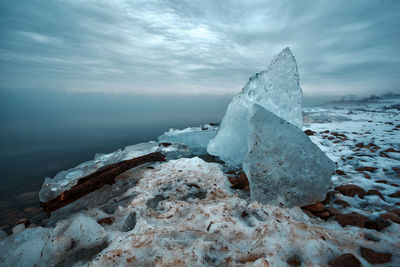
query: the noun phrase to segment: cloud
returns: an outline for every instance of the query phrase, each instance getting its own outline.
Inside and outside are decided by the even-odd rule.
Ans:
[[[28,87],[47,88],[77,92],[102,92],[148,94],[190,93],[222,94],[238,92],[251,75],[266,68],[273,55],[289,45],[297,57],[304,94],[339,94],[355,93],[366,94],[379,91],[400,91],[400,55],[399,51],[400,35],[400,3],[396,1],[202,1],[183,1],[75,0],[56,1],[34,0],[26,2],[3,0],[0,4],[0,73],[1,87],[23,89]]]

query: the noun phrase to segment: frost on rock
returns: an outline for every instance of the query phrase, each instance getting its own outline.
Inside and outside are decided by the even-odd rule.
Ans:
[[[278,117],[271,112],[258,105],[254,105],[254,114],[250,120],[251,126],[251,133],[248,140],[249,151],[246,156],[243,164],[243,168],[248,177],[250,186],[251,200],[276,205],[282,204],[286,206],[302,206],[319,201],[324,199],[330,184],[332,171],[334,171],[335,165],[301,130],[290,123]]]
[[[148,142],[146,143],[141,143],[127,147],[123,150],[119,150],[115,152],[107,154],[97,154],[93,160],[82,163],[75,167],[68,170],[64,170],[60,172],[52,179],[46,177],[42,186],[42,188],[39,194],[40,201],[45,202],[53,199],[76,184],[77,180],[94,172],[104,166],[141,156],[161,150],[157,142]]]
[[[169,131],[158,137],[158,142],[163,142],[185,144],[190,147],[192,152],[196,154],[200,154],[205,152],[207,146],[210,140],[215,137],[217,133],[218,127],[213,126],[209,125],[205,125],[204,127],[190,127],[182,130],[178,130],[170,129]]]
[[[289,48],[284,48],[272,61],[267,70],[261,72],[253,75],[240,93],[233,98],[222,121],[219,131],[215,138],[210,141],[207,149],[210,154],[218,156],[226,162],[234,166],[240,166],[247,152],[247,138],[250,132],[250,127],[251,109],[254,104],[258,104],[278,116],[291,123],[302,130],[302,91],[299,84],[299,76],[296,61]]]

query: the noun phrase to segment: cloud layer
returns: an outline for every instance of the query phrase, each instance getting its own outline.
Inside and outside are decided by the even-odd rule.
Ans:
[[[65,0],[61,1],[39,0],[22,1],[14,0],[2,0],[0,4],[0,89],[32,89],[36,88],[85,92],[133,93],[138,94],[167,94],[171,93],[188,94],[202,93],[211,94],[229,94],[238,92],[251,75],[264,69],[275,54],[285,47],[290,46],[297,59],[304,93],[318,95],[341,95],[350,93],[365,94],[390,91],[400,92],[400,1],[223,1],[205,0],[201,1],[121,0]]]

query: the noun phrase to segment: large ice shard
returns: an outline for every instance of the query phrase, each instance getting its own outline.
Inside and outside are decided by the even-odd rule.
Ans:
[[[249,150],[243,162],[243,168],[249,180],[251,200],[276,205],[282,204],[286,206],[302,206],[319,201],[324,199],[330,184],[331,176],[335,166],[333,162],[297,127],[270,112],[259,105],[255,104],[253,108],[253,115],[250,121],[250,134],[248,138],[248,144]]]
[[[226,162],[234,166],[240,166],[247,152],[247,138],[250,132],[250,127],[251,109],[254,104],[258,104],[302,130],[302,91],[299,85],[299,76],[296,61],[289,48],[284,48],[272,61],[267,70],[261,72],[253,75],[240,93],[233,98],[222,121],[218,134],[210,142],[207,149],[210,154],[218,156]]]

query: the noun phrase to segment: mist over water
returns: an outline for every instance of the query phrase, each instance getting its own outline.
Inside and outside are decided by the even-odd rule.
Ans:
[[[161,96],[106,94],[77,94],[37,90],[28,91],[2,90],[0,94],[0,122],[2,126],[0,133],[0,201],[12,200],[16,196],[25,192],[36,191],[40,189],[43,179],[47,176],[52,177],[61,170],[70,168],[84,161],[92,159],[96,153],[108,153],[132,144],[153,140],[170,128],[183,128],[191,126],[197,126],[212,122],[220,122],[233,95],[165,95]],[[306,98],[304,104],[316,104],[326,100],[321,98]]]

